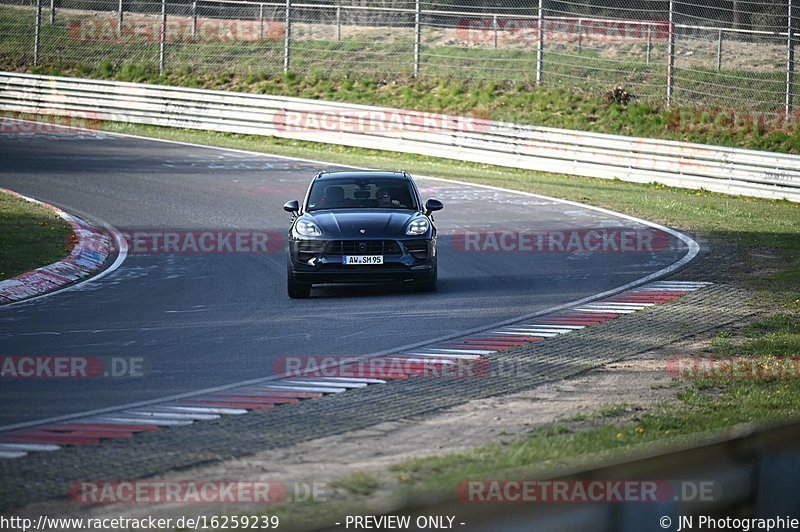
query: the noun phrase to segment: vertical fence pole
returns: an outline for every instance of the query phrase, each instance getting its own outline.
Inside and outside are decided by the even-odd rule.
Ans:
[[[674,0],[670,0],[669,5],[669,23],[668,46],[667,79],[667,85],[666,104],[668,108],[672,102],[674,87],[675,52],[675,39],[674,16]]]
[[[542,84],[543,68],[544,28],[543,5],[543,0],[538,0],[537,34],[537,44],[536,67],[536,85],[539,86]]]
[[[288,73],[290,71],[291,63],[290,47],[291,37],[291,0],[286,0],[285,9],[285,16],[284,61],[284,73]]]
[[[582,22],[579,18],[577,25],[578,39],[578,48],[577,52],[579,56],[580,55],[582,51],[582,47],[583,29]]]
[[[413,75],[416,79],[419,75],[420,67],[421,31],[421,12],[420,14],[421,5],[420,0],[415,0],[415,30],[414,53],[414,58]]]
[[[716,71],[719,72],[721,71],[722,55],[722,29],[719,29],[718,34],[717,52],[716,67]]]
[[[652,44],[652,25],[648,24],[647,27],[647,34],[646,57],[646,64],[650,64],[651,60]]]
[[[496,14],[494,14],[493,17],[493,25],[494,41],[493,46],[496,51],[498,48],[498,18]]]
[[[161,21],[160,32],[159,63],[159,73],[163,75],[166,65],[166,49],[167,29],[166,27],[167,21],[166,0],[161,0]]]
[[[118,31],[120,32],[122,31],[124,7],[123,0],[118,0]]]
[[[55,0],[50,0],[50,24],[53,25],[55,24],[56,14],[56,9]]]
[[[259,39],[262,40],[264,39],[264,6],[263,4],[259,4]]]
[[[191,36],[194,40],[197,36],[197,23],[198,19],[197,10],[197,1],[193,1],[191,8],[191,19],[192,17],[191,26]]]
[[[336,11],[336,16],[337,36],[337,41],[341,41],[341,6],[337,4]]]
[[[34,45],[33,66],[39,66],[40,52],[41,28],[42,6],[42,0],[37,0],[37,6],[35,24]]]
[[[788,5],[787,40],[787,62],[786,83],[785,106],[785,113],[787,120],[791,115],[793,108],[794,68],[795,56],[794,52],[795,48],[795,29],[794,18],[796,15],[793,8],[793,0],[789,0]]]

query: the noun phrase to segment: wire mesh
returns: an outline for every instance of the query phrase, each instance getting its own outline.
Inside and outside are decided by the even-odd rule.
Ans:
[[[685,106],[735,108],[769,112],[793,110],[797,90],[793,79],[794,59],[789,37],[790,1],[698,0],[329,0],[281,0],[269,2],[217,0],[0,0],[0,67],[12,70],[35,66],[72,73],[126,70],[132,79],[154,73],[249,74],[270,77],[290,71],[296,74],[387,81],[409,78],[537,83],[554,87],[607,90],[620,85],[642,100]],[[797,29],[795,5],[792,36]],[[40,9],[37,47],[37,5]]]

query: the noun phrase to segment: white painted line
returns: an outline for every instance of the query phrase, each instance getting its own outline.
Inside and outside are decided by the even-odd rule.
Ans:
[[[415,352],[411,353],[411,352],[407,354],[409,355],[425,357],[431,357],[446,358],[456,360],[472,360],[481,358],[480,355],[454,354],[433,353]]]
[[[590,305],[581,308],[588,308],[598,310],[629,310],[638,311],[643,310],[648,307],[643,306],[629,307],[631,306],[624,307],[612,305],[596,305],[598,306]]]
[[[558,336],[558,333],[541,333],[535,334],[528,332],[501,331],[500,331],[496,331],[498,332],[491,333],[492,335],[515,336],[522,336],[530,338],[549,338],[553,336]]]
[[[560,328],[540,327],[521,326],[517,327],[513,326],[509,326],[498,330],[505,330],[521,332],[544,333],[548,333],[565,334],[572,331],[573,329]]]
[[[491,354],[497,352],[496,350],[467,349],[449,349],[429,348],[428,351],[460,354],[471,354],[484,355]]]
[[[361,383],[372,384],[384,383],[387,381],[383,380],[374,378],[350,377],[327,377],[327,376],[323,379],[330,381],[336,381]],[[301,378],[301,376],[297,376],[296,378]]]
[[[0,459],[10,459],[19,458],[27,455],[29,453],[22,451],[6,451],[0,450]]]
[[[190,413],[151,411],[124,411],[122,415],[133,415],[147,417],[153,417],[161,419],[175,419],[182,420],[180,419],[197,420],[209,420],[218,419],[221,415],[213,414]]]
[[[582,308],[576,308],[572,310],[583,312],[592,313],[605,313],[620,314],[624,314],[635,313],[635,310],[612,309]]]
[[[23,451],[46,452],[56,451],[61,448],[59,445],[51,444],[20,443],[0,443],[0,450],[11,451]]]
[[[337,388],[317,387],[293,385],[273,385],[271,384],[263,387],[258,387],[258,389],[278,391],[312,392],[313,393],[340,393],[348,390],[346,388]]]
[[[596,303],[591,303],[584,306],[589,307],[604,307],[609,306],[624,308],[628,307],[631,308],[643,308],[651,306],[655,306],[655,303],[623,302],[600,302]]]
[[[190,420],[180,420],[162,419],[135,417],[125,417],[116,415],[114,416],[93,418],[93,422],[99,423],[120,424],[131,424],[167,426],[173,426],[188,425],[194,423]]]
[[[525,326],[536,327],[540,327],[543,329],[549,328],[552,329],[565,329],[565,332],[569,332],[571,330],[579,330],[587,327],[583,325],[561,325],[539,324],[525,324]]]
[[[198,407],[175,405],[177,406],[166,406],[161,408],[179,412],[201,413],[227,415],[237,415],[246,414],[248,411],[244,409],[219,407]]]
[[[399,357],[392,357],[391,359],[387,358],[386,360],[397,361],[395,362],[402,364],[413,363],[432,364],[430,363],[453,365],[457,363],[451,359],[441,358],[437,360],[433,359],[423,358]]]
[[[333,387],[356,388],[366,387],[369,384],[360,382],[330,382],[322,380],[310,380],[299,379],[295,380],[284,380],[276,381],[276,385],[286,384],[295,385],[304,385],[322,387]]]

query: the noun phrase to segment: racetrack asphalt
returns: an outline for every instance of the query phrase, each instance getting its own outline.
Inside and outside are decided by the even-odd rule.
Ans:
[[[686,254],[686,246],[672,236],[664,237],[669,245],[655,252],[507,252],[464,252],[455,248],[451,236],[465,230],[575,230],[628,228],[653,231],[640,224],[591,209],[552,200],[420,177],[417,182],[425,199],[434,197],[445,202],[445,209],[435,217],[440,236],[440,290],[435,293],[417,293],[402,287],[340,287],[315,289],[310,300],[291,300],[285,295],[285,253],[131,254],[115,272],[75,289],[24,304],[0,309],[0,356],[65,355],[144,360],[143,377],[79,379],[3,379],[0,389],[0,426],[161,397],[271,375],[278,357],[292,355],[363,355],[500,322],[612,289],[664,268]],[[0,185],[92,220],[102,220],[121,230],[243,229],[285,232],[290,216],[281,209],[287,199],[301,199],[312,176],[321,169],[337,169],[317,163],[89,132],[65,131],[61,133],[0,135]]]

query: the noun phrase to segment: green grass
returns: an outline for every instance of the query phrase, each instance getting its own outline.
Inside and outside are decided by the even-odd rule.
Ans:
[[[800,119],[787,123],[762,123],[751,117],[735,125],[715,125],[714,116],[722,111],[717,107],[758,108],[765,96],[783,91],[783,73],[724,69],[718,73],[713,68],[694,67],[694,71],[679,71],[679,81],[675,87],[675,100],[686,107],[663,108],[666,74],[663,58],[648,65],[631,49],[617,58],[601,57],[591,49],[578,52],[558,43],[546,49],[544,56],[545,75],[542,87],[535,86],[535,48],[494,50],[490,47],[423,46],[420,79],[412,78],[413,44],[410,32],[401,32],[389,42],[378,34],[363,33],[337,41],[304,37],[296,42],[290,75],[283,75],[283,45],[281,41],[169,44],[166,74],[158,74],[159,45],[153,42],[82,42],[69,32],[70,25],[79,20],[78,15],[61,12],[55,25],[43,23],[40,67],[31,69],[33,45],[32,10],[0,7],[0,68],[31,72],[313,98],[466,115],[538,125],[636,136],[679,140],[800,154]],[[604,95],[618,84],[627,87],[637,98],[627,105],[605,102]],[[783,97],[772,96],[778,100],[760,107],[764,111],[781,112]]]
[[[11,278],[17,275],[54,262],[68,255],[70,251],[70,238],[73,234],[70,226],[50,210],[44,207],[4,193],[0,192],[0,280]]]
[[[333,483],[329,486],[335,489],[343,489],[353,495],[367,496],[372,494],[377,490],[380,484],[377,478],[369,474],[361,472],[357,472],[341,478]]]

